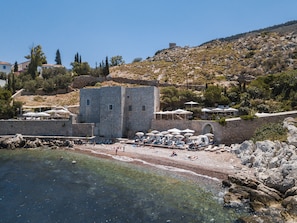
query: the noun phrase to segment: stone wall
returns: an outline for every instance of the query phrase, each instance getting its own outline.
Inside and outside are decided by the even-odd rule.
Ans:
[[[160,131],[164,131],[172,128],[185,129],[187,128],[195,130],[196,135],[204,134],[211,131],[214,135],[214,141],[219,144],[224,144],[229,145],[233,143],[241,143],[246,140],[250,139],[253,135],[256,129],[265,124],[270,123],[275,123],[282,122],[285,118],[290,117],[297,117],[297,111],[290,112],[278,113],[277,114],[264,117],[259,117],[252,120],[243,120],[239,118],[227,121],[225,125],[220,124],[216,121],[204,120],[155,120],[155,118],[152,122],[152,128]]]
[[[70,119],[66,119],[64,120],[0,120],[0,135],[13,135],[17,134],[28,135],[34,135],[55,136],[71,136],[73,135],[72,128],[72,120]]]
[[[72,130],[73,136],[85,137],[89,137],[93,136],[94,132],[94,124],[92,123],[77,123],[72,125]]]

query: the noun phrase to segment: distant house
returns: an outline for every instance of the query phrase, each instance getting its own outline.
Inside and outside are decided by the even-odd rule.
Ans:
[[[63,65],[53,64],[42,64],[42,66],[39,66],[37,69],[38,73],[42,76],[42,72],[46,69],[60,68],[64,68],[64,67]]]
[[[28,70],[28,67],[30,63],[30,61],[24,61],[26,62],[18,63],[18,72],[20,72],[20,73]]]
[[[159,100],[159,89],[156,87],[138,87],[128,88],[120,86],[116,86],[112,87],[90,88],[80,89],[80,110],[78,118],[78,121],[84,123],[95,123],[94,134],[95,135],[103,137],[117,138],[122,137],[129,137],[134,136],[135,132],[140,131],[148,131],[151,127],[151,122],[154,117],[154,113],[159,110],[160,101]]]
[[[0,72],[2,72],[8,75],[10,72],[11,74],[12,66],[10,63],[7,62],[4,62],[0,61]]]

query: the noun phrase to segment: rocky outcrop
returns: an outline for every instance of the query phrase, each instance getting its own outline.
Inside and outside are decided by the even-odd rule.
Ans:
[[[223,186],[227,187],[229,191],[225,194],[224,201],[226,206],[241,206],[245,204],[249,204],[252,211],[256,213],[258,219],[266,218],[272,215],[271,222],[297,222],[297,187],[296,183],[297,175],[297,131],[295,118],[286,118],[283,123],[284,128],[288,129],[288,142],[270,141],[264,141],[258,142],[246,141],[239,145],[233,145],[232,150],[241,160],[242,164],[254,169],[254,176],[248,176],[241,173],[229,176],[228,180],[223,182]],[[244,220],[243,222],[254,222],[249,217],[248,221]]]
[[[150,57],[145,60],[140,62],[111,67],[111,76],[114,78],[118,77],[139,80],[158,80],[160,84],[166,83],[182,85],[187,84],[200,84],[204,85],[211,80],[217,82],[217,77],[225,77],[224,85],[232,85],[243,80],[248,82],[259,76],[293,70],[297,68],[297,45],[296,24],[293,31],[281,32],[275,30],[271,32],[255,32],[227,41],[218,39],[204,44],[200,46],[190,47],[177,47],[169,48],[157,51],[154,56]],[[187,78],[183,78],[186,74]]]
[[[39,137],[24,138],[21,134],[17,134],[14,136],[9,136],[0,138],[0,149],[8,149],[27,148],[31,148],[48,147],[52,148],[63,147],[73,147],[74,144],[80,144],[83,142],[80,140],[59,139],[49,138],[37,138]]]

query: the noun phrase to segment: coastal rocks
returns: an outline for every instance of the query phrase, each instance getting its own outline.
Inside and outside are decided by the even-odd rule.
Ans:
[[[21,134],[17,134],[14,136],[8,136],[0,138],[0,149],[7,149],[28,148],[34,148],[47,147],[51,148],[66,147],[73,147],[76,141],[72,141],[67,139],[63,140],[51,138],[43,139],[36,137],[24,138]]]
[[[228,189],[225,195],[224,200],[226,206],[241,206],[240,202],[243,204],[249,204],[251,210],[259,216],[274,216],[268,222],[297,222],[297,187],[296,183],[297,175],[297,121],[291,117],[284,120],[283,125],[288,131],[288,138],[287,142],[271,141],[268,140],[254,143],[253,141],[246,141],[239,145],[233,145],[231,152],[235,153],[243,165],[253,169],[254,176],[239,174],[229,176],[227,181],[223,182],[223,186],[227,187]],[[250,221],[241,221],[245,223]]]
[[[15,136],[11,137],[6,137],[0,138],[0,148],[11,149],[19,148],[24,146],[26,143],[22,136],[23,135],[17,134]]]

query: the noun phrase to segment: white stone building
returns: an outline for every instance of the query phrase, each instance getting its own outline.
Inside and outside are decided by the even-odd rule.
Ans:
[[[160,105],[159,94],[159,89],[156,87],[138,87],[128,88],[120,86],[116,86],[114,87],[88,88],[80,89],[80,105],[79,122],[86,123],[95,123],[94,135],[108,138],[131,137],[138,131],[148,131],[151,127],[151,123],[155,112],[159,110]]]

